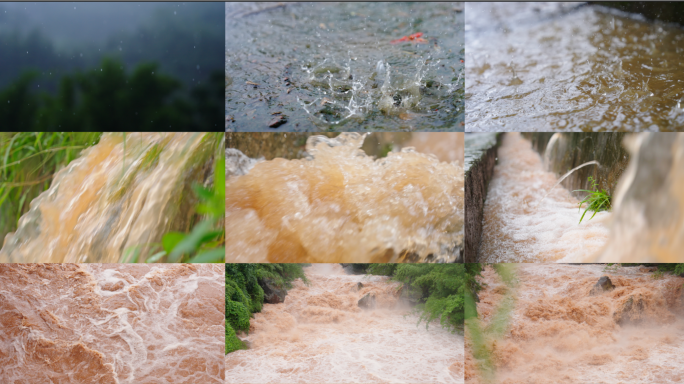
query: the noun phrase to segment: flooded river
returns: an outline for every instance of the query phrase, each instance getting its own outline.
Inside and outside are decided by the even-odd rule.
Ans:
[[[463,240],[464,200],[464,177],[462,165],[463,141],[463,133],[441,133],[436,138],[424,137],[435,132],[413,136],[409,143],[417,147],[405,147],[382,158],[369,157],[361,148],[366,136],[358,133],[343,133],[335,138],[311,135],[306,142],[306,158],[289,160],[278,158],[266,162],[248,158],[236,149],[227,149],[227,169],[239,169],[238,175],[226,178],[226,203],[227,261],[240,262],[425,262],[454,261],[460,256]]]
[[[170,384],[224,383],[224,265],[178,265],[164,264],[134,265],[107,264],[0,264],[0,382],[8,384],[41,383],[79,384],[86,383],[109,384]]]
[[[463,338],[432,323],[428,331],[423,324],[417,327],[417,317],[409,314],[410,310],[398,301],[397,284],[382,276],[346,275],[340,265],[317,264],[304,270],[311,284],[307,286],[297,279],[282,304],[264,304],[263,311],[250,320],[250,333],[244,337],[250,344],[250,350],[238,350],[225,356],[227,383],[463,383]],[[370,292],[375,294],[377,306],[375,310],[361,310],[356,302]]]
[[[684,128],[684,28],[647,20],[638,15],[625,13],[600,6],[575,3],[468,3],[466,7],[467,77],[466,85],[467,123],[468,131],[553,131],[557,130],[590,131],[675,131]]]
[[[334,3],[226,3],[226,131],[269,131],[269,123],[282,115],[285,122],[277,131],[374,131],[383,130],[464,131],[464,68],[463,3]],[[423,33],[409,40],[408,36]],[[406,36],[405,41],[393,42]]]
[[[487,267],[481,281],[485,283],[477,308],[483,328],[492,323],[504,296],[511,292],[515,302],[511,311],[503,315],[509,319],[502,338],[489,337],[485,343],[495,364],[495,372],[489,380],[484,380],[471,353],[473,345],[467,335],[466,360],[466,382],[474,384],[495,383],[507,384],[602,383],[644,384],[651,383],[680,383],[684,372],[684,364],[681,357],[684,353],[684,298],[682,294],[683,278],[670,275],[657,279],[644,267],[620,267],[611,270],[600,265],[519,264],[515,273],[519,282],[515,288],[507,287],[491,267]],[[592,289],[601,276],[607,276],[615,288],[609,291],[592,294]]]
[[[56,174],[49,189],[31,202],[31,208],[19,221],[17,232],[7,235],[0,253],[0,262],[119,262],[126,250],[136,246],[142,247],[140,261],[144,261],[152,242],[160,242],[163,234],[174,230],[189,232],[196,203],[192,189],[192,183],[204,183],[213,168],[213,159],[224,136],[219,133],[126,133],[105,133],[97,144],[83,151],[81,156]]]

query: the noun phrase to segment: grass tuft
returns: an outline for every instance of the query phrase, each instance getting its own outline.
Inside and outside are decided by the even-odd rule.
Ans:
[[[583,204],[586,204],[584,212],[581,217],[579,222],[580,224],[588,211],[594,211],[593,215],[588,219],[591,220],[597,212],[610,210],[611,206],[611,196],[603,189],[599,191],[597,182],[591,175],[588,179],[594,190],[576,190],[572,192],[577,192],[579,191],[589,193],[579,204],[579,209],[581,210]]]

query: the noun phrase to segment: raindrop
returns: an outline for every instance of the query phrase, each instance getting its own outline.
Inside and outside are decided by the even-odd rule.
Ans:
[[[196,68],[197,68],[198,71],[200,68],[200,67],[198,64]]]
[[[84,55],[81,53],[80,56],[81,57]]]
[[[176,11],[174,11],[174,15],[176,15]]]

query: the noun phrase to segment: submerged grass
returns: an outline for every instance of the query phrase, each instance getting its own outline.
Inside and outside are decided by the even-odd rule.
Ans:
[[[586,203],[585,210],[580,219],[580,224],[588,211],[593,211],[593,214],[589,220],[593,218],[597,212],[610,210],[611,206],[611,196],[603,189],[599,191],[597,182],[591,175],[588,180],[594,190],[576,190],[572,192],[577,192],[579,191],[589,193],[579,204],[579,209],[581,210],[582,205]]]
[[[0,240],[4,239],[5,235],[16,230],[19,218],[29,210],[31,201],[41,193],[49,188],[53,175],[73,160],[79,157],[82,151],[88,147],[98,143],[101,135],[99,132],[0,132]]]

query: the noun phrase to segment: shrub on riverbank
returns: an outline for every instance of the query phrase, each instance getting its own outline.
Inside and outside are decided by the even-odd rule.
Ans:
[[[367,272],[371,274],[391,276],[393,280],[404,283],[410,293],[420,297],[419,303],[416,308],[420,315],[419,324],[425,321],[426,329],[433,320],[438,320],[442,326],[453,331],[463,329],[464,313],[464,297],[466,286],[474,282],[474,277],[481,269],[478,264],[473,265],[459,264],[375,264],[368,267]]]

